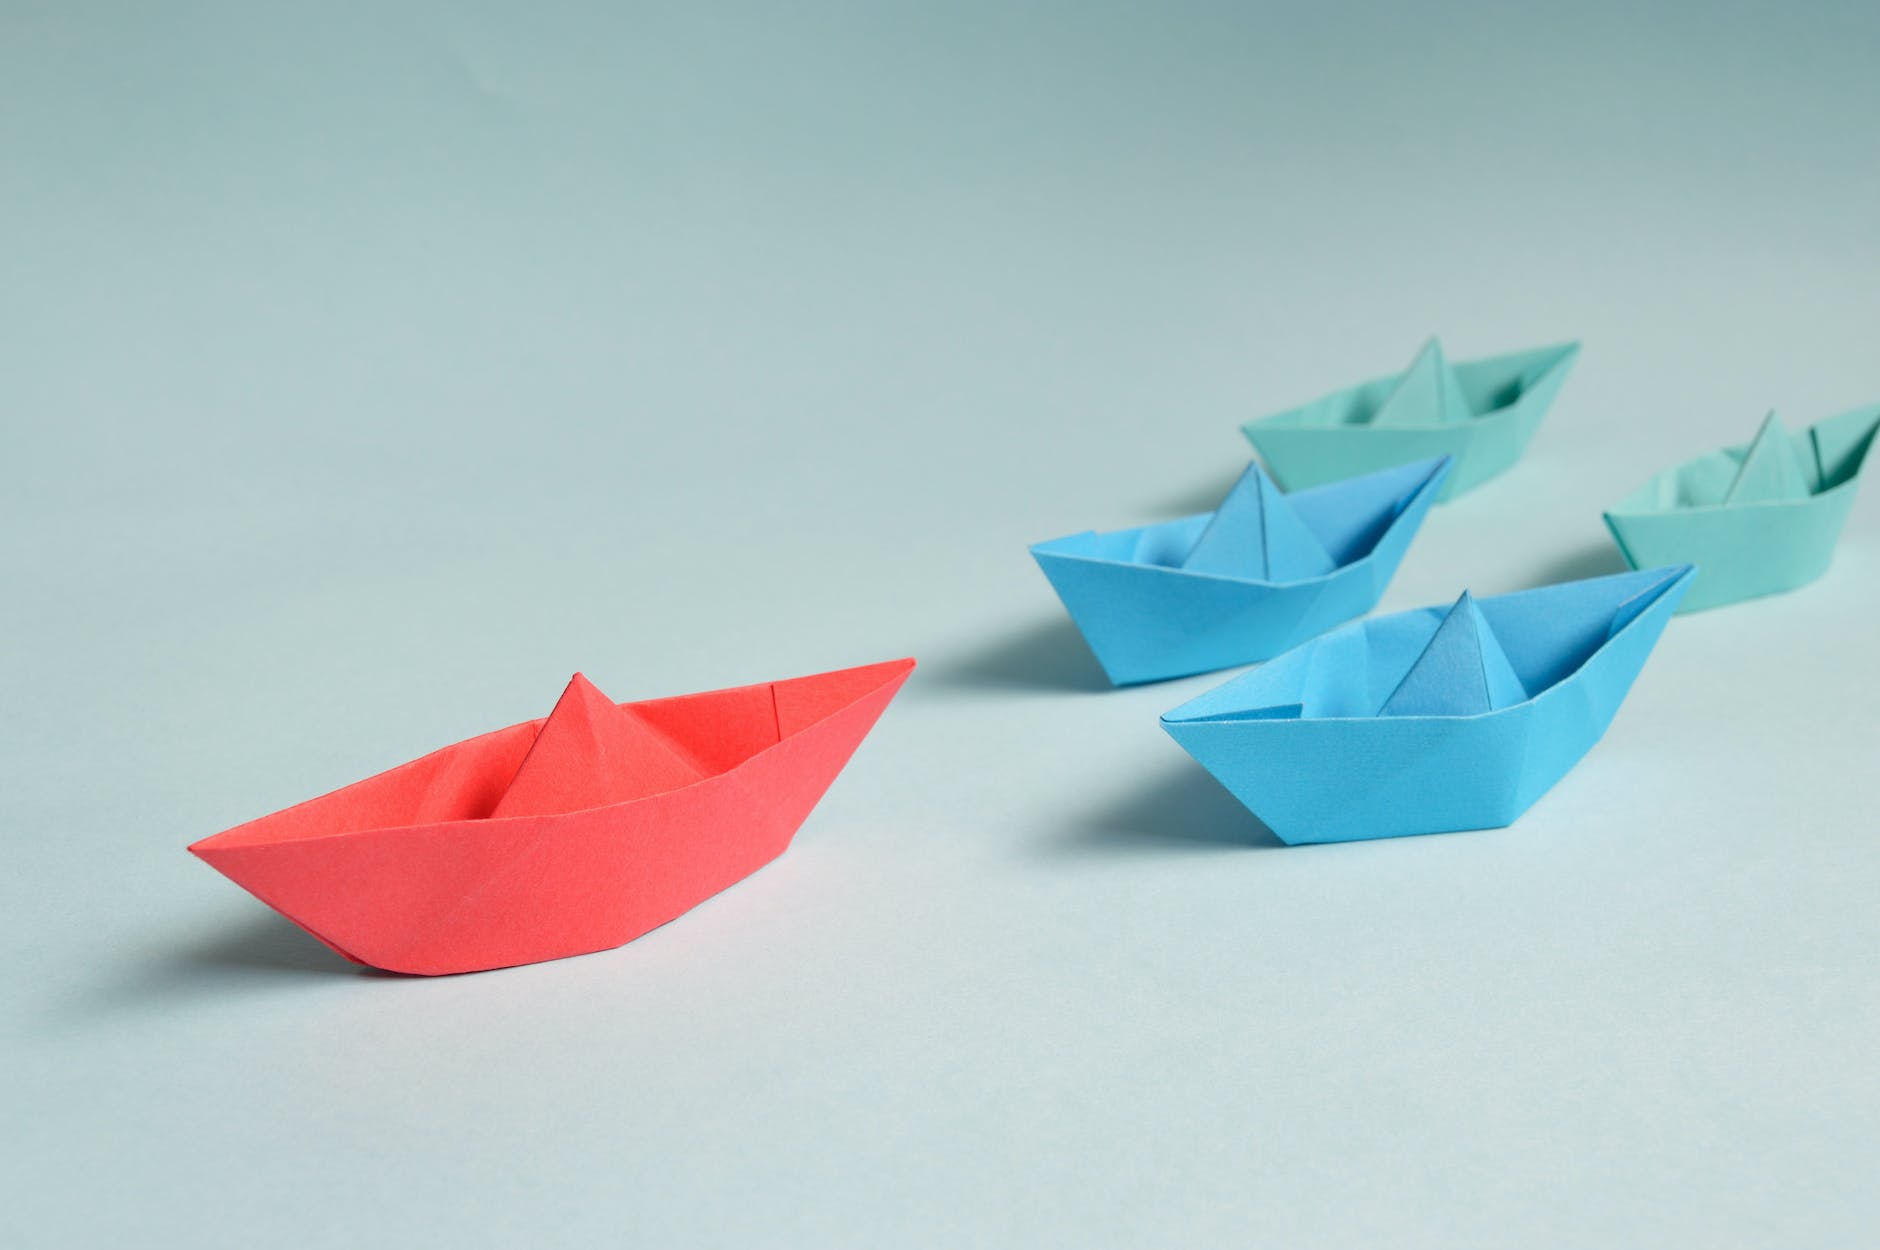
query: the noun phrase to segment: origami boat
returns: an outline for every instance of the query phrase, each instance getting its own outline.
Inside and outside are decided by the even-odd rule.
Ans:
[[[915,665],[906,659],[813,676],[617,706],[577,674],[550,716],[472,738],[343,789],[199,841],[191,851],[348,960],[414,974],[458,974],[615,948],[675,918],[779,856]]]
[[[1451,609],[1427,608],[1354,622],[1166,713],[1161,722],[1171,736],[1288,844],[1335,842],[1505,826],[1517,819],[1601,738],[1694,575],[1689,565],[1584,580],[1476,600],[1466,593]]]
[[[1257,463],[1250,465],[1217,510],[1163,523],[1105,533],[1086,532],[1037,544],[1029,548],[1114,685],[1156,681],[1265,659],[1375,607],[1451,468],[1445,456],[1291,494],[1283,494]]]
[[[1294,491],[1410,461],[1446,454],[1455,457],[1456,466],[1439,498],[1448,500],[1507,470],[1521,457],[1580,351],[1577,342],[1449,366],[1437,341],[1430,341],[1407,370],[1326,395],[1310,403],[1246,423],[1241,427],[1279,483]]]
[[[1657,475],[1605,514],[1606,522],[1627,562],[1636,568],[1674,561],[1695,563],[1700,571],[1680,610],[1694,611],[1794,589],[1820,577],[1828,568],[1855,496],[1862,465],[1880,427],[1880,404],[1842,413],[1790,436],[1771,412],[1753,441],[1689,460]]]

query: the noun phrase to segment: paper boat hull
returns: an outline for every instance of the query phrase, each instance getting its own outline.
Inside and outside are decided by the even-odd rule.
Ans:
[[[914,667],[908,659],[787,681],[635,704],[647,718],[668,724],[713,775],[668,793],[577,813],[480,819],[520,763],[542,722],[530,722],[474,738],[345,789],[204,840],[190,850],[348,959],[391,971],[419,974],[457,974],[612,949],[674,919],[779,856]]]
[[[1605,521],[1626,561],[1636,569],[1671,563],[1696,564],[1697,577],[1678,611],[1693,612],[1793,590],[1820,578],[1829,568],[1856,495],[1860,470],[1880,427],[1880,407],[1866,407],[1831,418],[1794,435],[1791,440],[1814,493],[1805,498],[1727,506],[1689,506],[1690,496],[1715,497],[1732,477],[1747,447],[1738,446],[1693,459],[1658,475],[1605,514]]]
[[[1382,596],[1439,491],[1446,466],[1431,462],[1386,471],[1368,483],[1342,482],[1288,498],[1333,551],[1365,546],[1366,551],[1326,576],[1292,584],[1273,584],[1197,575],[1181,569],[1092,558],[1093,544],[1150,530],[1166,531],[1174,547],[1185,547],[1208,521],[1207,513],[1112,536],[1080,535],[1035,545],[1031,552],[1113,685],[1125,685],[1164,680],[1264,660],[1370,610]],[[1353,527],[1353,517],[1376,516],[1375,528]],[[1347,500],[1353,494],[1375,496],[1354,510]]]
[[[1391,569],[1342,570],[1321,584],[1303,587],[1265,586],[1221,580],[1199,581],[1166,576],[1167,570],[1111,566],[1091,567],[1041,553],[1036,558],[1112,684],[1120,686],[1167,680],[1264,660],[1369,610],[1381,597]],[[1156,612],[1139,610],[1143,599],[1154,599]]]
[[[1683,568],[1626,574],[1478,600],[1508,647],[1510,659],[1538,696],[1501,711],[1466,717],[1381,717],[1348,710],[1343,715],[1303,716],[1326,675],[1372,665],[1353,697],[1356,706],[1376,707],[1443,618],[1442,609],[1423,609],[1351,624],[1164,715],[1164,729],[1288,844],[1338,842],[1499,827],[1512,823],[1568,772],[1605,733],[1691,579]],[[1521,649],[1521,630],[1537,624],[1550,631],[1549,647]]]
[[[1289,491],[1306,489],[1339,479],[1441,454],[1455,457],[1455,466],[1438,499],[1442,502],[1463,494],[1512,467],[1521,458],[1552,403],[1578,353],[1578,345],[1565,345],[1457,365],[1456,372],[1465,393],[1478,408],[1493,407],[1482,416],[1433,427],[1375,427],[1365,422],[1394,387],[1396,374],[1333,393],[1301,407],[1245,423],[1241,428],[1276,480]]]
[[[1627,563],[1635,568],[1658,566],[1669,561],[1688,561],[1698,566],[1697,579],[1679,611],[1694,612],[1796,589],[1821,577],[1828,570],[1854,498],[1851,486],[1790,504],[1634,515],[1606,514],[1606,522]]]

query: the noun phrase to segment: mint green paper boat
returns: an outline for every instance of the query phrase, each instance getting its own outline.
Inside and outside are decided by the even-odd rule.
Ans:
[[[1787,433],[1772,411],[1753,441],[1695,458],[1658,474],[1605,513],[1606,522],[1627,562],[1636,569],[1668,563],[1694,563],[1700,571],[1679,610],[1686,613],[1795,589],[1821,576],[1828,568],[1855,495],[1862,465],[1880,427],[1880,404],[1834,416],[1793,435]]]
[[[1508,469],[1522,456],[1580,350],[1576,342],[1450,366],[1433,338],[1406,371],[1329,394],[1305,405],[1249,422],[1241,427],[1275,479],[1291,492],[1417,460],[1450,454],[1456,464],[1438,500],[1451,499]]]

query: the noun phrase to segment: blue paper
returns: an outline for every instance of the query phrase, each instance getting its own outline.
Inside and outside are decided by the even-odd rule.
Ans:
[[[1475,715],[1514,706],[1529,696],[1473,597],[1466,590],[1378,714],[1385,716]]]
[[[1691,566],[1681,565],[1562,584],[1380,617],[1346,625],[1163,715],[1165,730],[1286,843],[1335,842],[1505,826],[1515,820],[1570,770],[1604,733],[1695,575]]]
[[[1031,551],[1111,681],[1118,685],[1168,679],[1265,659],[1371,609],[1378,601],[1450,471],[1451,459],[1439,457],[1291,494],[1281,492],[1257,463],[1250,466],[1217,511],[1110,533],[1087,532],[1036,544]]]
[[[1334,572],[1336,562],[1271,479],[1256,465],[1249,466],[1179,566],[1186,571],[1232,577],[1254,577],[1274,583],[1307,580]]]

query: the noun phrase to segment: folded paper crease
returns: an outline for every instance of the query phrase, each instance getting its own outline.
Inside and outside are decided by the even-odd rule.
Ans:
[[[576,674],[550,716],[469,739],[351,786],[202,840],[191,851],[347,958],[394,971],[430,974],[479,970],[608,949],[675,918],[779,855],[914,667],[910,659],[793,679],[620,706]]]
[[[1335,391],[1303,405],[1247,422],[1241,428],[1277,481],[1288,490],[1297,491],[1411,461],[1442,455],[1452,456],[1456,464],[1439,497],[1443,501],[1459,496],[1512,467],[1521,458],[1563,383],[1580,349],[1574,342],[1479,360],[1450,364],[1437,340],[1430,340],[1406,370]]]
[[[1400,563],[1451,468],[1445,457],[1395,467],[1305,491],[1283,493],[1258,463],[1250,465],[1216,511],[1125,530],[1076,534],[1033,545],[1030,551],[1113,684],[1162,680],[1265,659],[1374,607]]]
[[[1751,442],[1698,456],[1660,472],[1605,512],[1604,520],[1626,562],[1636,568],[1677,562],[1697,565],[1698,575],[1680,610],[1697,611],[1797,589],[1827,572],[1853,503],[1866,457],[1880,428],[1880,405],[1870,405],[1831,417],[1795,434],[1786,430],[1775,412],[1767,415]]]
[[[1465,593],[1454,605],[1381,616],[1345,625],[1175,708],[1161,719],[1166,731],[1287,843],[1347,841],[1503,826],[1515,820],[1571,768],[1603,735],[1693,578],[1693,569],[1681,565],[1480,598]]]

